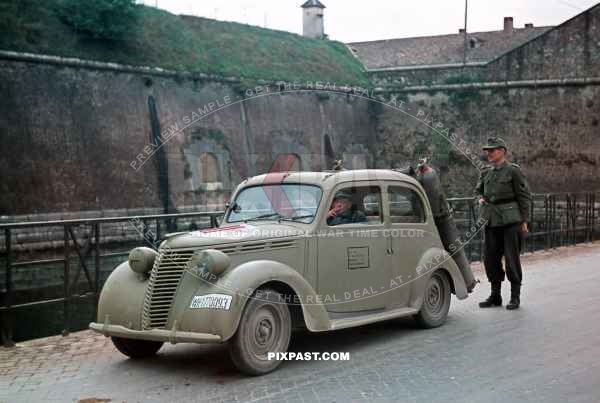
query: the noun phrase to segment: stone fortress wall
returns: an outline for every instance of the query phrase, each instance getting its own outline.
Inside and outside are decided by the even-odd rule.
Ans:
[[[479,173],[464,152],[476,153],[488,136],[504,136],[511,146],[512,159],[522,165],[535,192],[576,191],[598,189],[600,142],[598,135],[600,75],[600,7],[595,7],[481,68],[448,71],[424,70],[402,72],[408,79],[398,81],[398,71],[371,73],[377,97],[401,100],[408,109],[424,111],[421,121],[380,103],[346,94],[302,91],[247,96],[247,88],[240,80],[103,64],[96,64],[3,53],[0,62],[0,125],[1,215],[9,216],[114,209],[165,208],[161,185],[168,181],[170,207],[222,206],[235,186],[245,177],[271,170],[278,154],[293,153],[299,157],[291,169],[314,170],[324,169],[324,135],[329,135],[348,168],[383,167],[406,164],[428,154],[440,170],[450,196],[468,195]],[[163,146],[166,168],[153,153],[152,121],[147,101],[153,97],[161,133],[178,132]],[[451,144],[428,126],[427,120],[442,123],[462,144]],[[211,104],[229,103],[226,107],[208,114],[184,129],[185,121]]]

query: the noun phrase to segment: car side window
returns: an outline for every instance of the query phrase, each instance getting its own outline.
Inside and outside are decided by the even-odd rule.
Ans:
[[[388,190],[388,198],[390,210],[390,218],[392,223],[421,223],[425,222],[425,210],[420,197],[414,190],[408,188],[397,186],[390,186]]]
[[[378,186],[362,186],[358,187],[352,187],[342,188],[336,191],[333,201],[328,212],[327,224],[333,226],[343,224],[353,224],[357,223],[366,224],[379,224],[383,222],[381,190]]]

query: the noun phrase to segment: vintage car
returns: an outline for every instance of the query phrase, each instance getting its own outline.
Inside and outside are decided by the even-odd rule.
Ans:
[[[470,290],[459,267],[443,246],[424,187],[415,178],[393,170],[342,170],[338,171],[271,173],[246,179],[237,188],[218,228],[168,235],[157,251],[143,246],[132,250],[127,261],[116,267],[105,283],[99,301],[97,323],[90,323],[90,328],[111,338],[117,349],[129,357],[136,358],[154,355],[164,343],[228,343],[233,363],[244,372],[255,375],[273,371],[282,361],[270,359],[269,353],[287,352],[293,328],[305,328],[312,332],[332,331],[412,315],[421,327],[432,328],[445,323],[453,293],[458,299],[466,299]],[[332,201],[342,193],[351,203],[351,213],[362,218],[356,222],[328,225]]]

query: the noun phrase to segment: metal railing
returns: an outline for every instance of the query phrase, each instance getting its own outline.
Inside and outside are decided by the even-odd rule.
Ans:
[[[210,212],[150,215],[142,216],[100,218],[0,224],[0,233],[4,236],[5,291],[0,299],[0,329],[3,346],[13,346],[13,322],[12,313],[20,309],[63,302],[63,334],[68,334],[70,327],[70,310],[72,302],[82,299],[93,299],[96,306],[101,288],[101,271],[103,259],[119,257],[126,258],[129,250],[102,253],[103,245],[113,245],[119,242],[114,238],[101,239],[102,228],[116,224],[124,224],[133,231],[133,236],[121,236],[126,241],[120,243],[130,245],[134,243],[139,245],[140,238],[144,238],[148,242],[155,243],[160,240],[163,233],[218,226],[218,218],[224,214],[220,211]],[[62,265],[62,295],[57,298],[40,298],[25,302],[15,301],[15,294],[13,274],[15,269],[53,265]],[[57,227],[62,233],[61,249],[64,256],[30,260],[15,260],[15,246],[14,237],[35,229],[53,229],[53,236],[57,237]],[[56,243],[48,240],[41,249],[56,249]],[[20,255],[32,255],[30,250],[21,246],[18,251]],[[86,291],[80,292],[81,274],[85,276]],[[205,219],[199,224],[194,222],[194,218]],[[75,232],[82,232],[82,226],[86,234],[82,236]],[[77,267],[73,267],[73,256],[77,262]],[[37,250],[33,254],[41,255],[43,251]],[[81,241],[82,237],[87,238],[82,245]]]

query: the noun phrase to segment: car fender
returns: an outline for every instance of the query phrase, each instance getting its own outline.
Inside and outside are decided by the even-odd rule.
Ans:
[[[126,261],[117,266],[111,273],[104,284],[99,298],[97,320],[98,322],[117,325],[121,325],[131,329],[142,330],[141,320],[147,284],[147,277],[141,274],[136,273],[130,268],[129,263]]]
[[[287,265],[280,262],[268,260],[258,260],[244,263],[229,270],[215,281],[207,281],[188,271],[184,272],[180,286],[177,293],[179,301],[173,306],[170,316],[172,320],[169,326],[189,331],[217,334],[225,341],[232,337],[236,331],[246,303],[252,294],[262,286],[272,281],[283,283],[290,287],[298,296],[307,328],[312,331],[324,331],[329,329],[329,317],[323,305],[319,303],[305,303],[309,301],[318,301],[315,291],[302,275]],[[190,303],[195,295],[219,294],[231,295],[232,299],[228,310],[210,309],[190,309]],[[296,303],[292,300],[281,303]],[[180,325],[175,324],[173,320],[177,320]]]
[[[457,298],[461,300],[467,298],[468,294],[464,280],[460,271],[450,254],[443,249],[438,247],[431,247],[422,256],[416,269],[417,279],[413,285],[411,295],[410,306],[420,309],[423,299],[423,291],[427,282],[433,273],[439,269],[443,270],[449,275],[453,285],[454,292]]]

